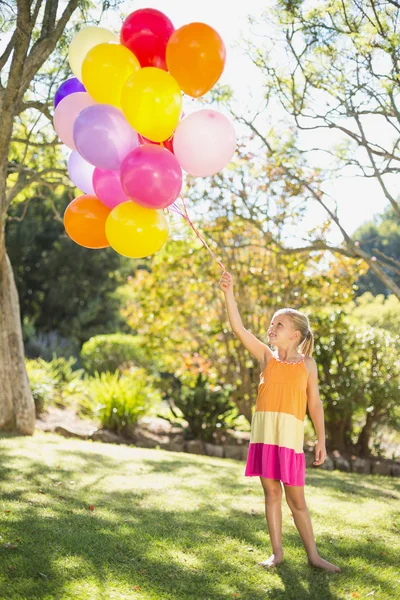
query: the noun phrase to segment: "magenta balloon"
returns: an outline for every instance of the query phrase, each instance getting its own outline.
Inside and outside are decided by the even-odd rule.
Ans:
[[[77,150],[85,160],[99,168],[107,170],[119,170],[122,161],[129,152],[139,145],[138,136],[126,120],[121,110],[107,104],[97,104],[82,111],[74,122],[73,135]]]
[[[101,169],[95,167],[93,175],[93,185],[95,194],[103,204],[112,209],[119,204],[120,204],[129,200],[123,189],[121,184],[119,171],[112,171]]]
[[[146,208],[155,209],[165,208],[174,202],[180,193],[182,186],[182,170],[174,155],[169,151],[159,146],[146,144],[137,148],[128,154],[122,163],[120,176],[123,189],[130,199]]]
[[[71,179],[75,186],[87,194],[95,195],[92,180],[93,172],[95,167],[83,159],[77,151],[72,151],[68,160],[68,172]]]
[[[89,94],[85,92],[77,92],[67,96],[61,100],[55,109],[53,121],[55,129],[62,142],[68,146],[71,150],[76,150],[76,147],[73,136],[73,128],[75,120],[82,111],[88,107],[96,104]]]
[[[175,156],[183,169],[188,173],[194,176],[203,177],[214,175],[225,167],[231,160],[236,148],[236,137],[233,125],[227,117],[218,111],[210,109],[202,109],[188,115],[182,119],[175,130],[173,142]]]

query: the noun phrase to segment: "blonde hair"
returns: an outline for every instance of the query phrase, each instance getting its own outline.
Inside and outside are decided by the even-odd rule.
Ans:
[[[311,356],[314,348],[314,338],[311,330],[309,321],[306,315],[292,308],[284,308],[277,311],[274,315],[282,314],[287,315],[291,321],[294,328],[300,332],[301,336],[298,348],[300,352],[306,356]]]

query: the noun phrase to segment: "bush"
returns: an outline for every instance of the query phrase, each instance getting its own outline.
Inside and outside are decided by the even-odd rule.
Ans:
[[[146,354],[143,348],[143,340],[139,335],[119,334],[98,335],[91,338],[83,344],[80,356],[82,365],[89,374],[94,375],[94,373],[111,372],[121,368],[125,365],[146,366]]]
[[[73,367],[77,360],[73,358],[67,359],[60,357],[48,362],[40,358],[26,361],[28,376],[33,397],[35,401],[36,413],[39,414],[44,410],[47,404],[54,403],[63,406],[71,401],[74,397],[76,393],[80,389],[82,370],[73,371]]]
[[[85,398],[81,402],[81,411],[100,420],[103,427],[119,433],[136,424],[139,417],[148,412],[155,402],[160,401],[160,395],[151,386],[145,370],[138,368],[132,368],[125,373],[113,372],[96,373],[94,377],[86,378],[85,383]]]
[[[47,368],[45,362],[40,360],[27,360],[26,365],[31,391],[34,400],[36,413],[37,417],[44,410],[45,406],[51,402],[53,398],[55,390],[55,381]]]
[[[232,389],[230,385],[220,386],[211,384],[201,372],[197,376],[194,385],[183,383],[175,377],[171,378],[168,383],[164,384],[164,394],[167,400],[173,400],[174,405],[182,412],[184,418],[188,423],[188,430],[186,437],[196,438],[208,442],[213,442],[216,433],[224,431],[233,424],[232,416],[237,416],[237,408],[229,399]],[[174,412],[174,407],[170,401],[171,410],[176,418],[180,418]]]
[[[325,404],[325,419],[329,449],[337,449],[342,452],[351,451],[367,457],[371,450],[369,446],[371,439],[384,424],[399,429],[400,423],[400,412],[398,404],[399,380],[399,347],[400,337],[392,335],[387,331],[363,325],[353,325],[342,312],[314,315],[314,328],[316,332],[315,356],[319,370],[320,392],[321,398]]]

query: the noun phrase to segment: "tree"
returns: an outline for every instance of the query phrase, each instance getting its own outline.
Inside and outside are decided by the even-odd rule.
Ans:
[[[400,218],[400,206],[390,189],[388,175],[400,173],[400,111],[399,107],[400,49],[398,3],[390,2],[351,0],[310,3],[300,0],[278,0],[275,9],[268,9],[261,22],[251,21],[253,27],[260,26],[260,36],[264,37],[261,47],[249,42],[248,52],[254,63],[262,72],[265,83],[265,104],[258,114],[243,115],[230,100],[231,113],[248,127],[260,144],[259,153],[265,153],[269,161],[274,162],[284,178],[298,188],[304,198],[319,205],[341,232],[343,243],[334,247],[318,234],[313,236],[298,248],[285,242],[280,252],[309,252],[316,249],[325,249],[351,257],[363,259],[370,270],[390,292],[400,298],[400,288],[398,283],[399,265],[397,257],[384,252],[372,253],[342,226],[335,203],[324,190],[324,181],[344,173],[375,179],[386,197],[396,218]],[[283,110],[287,131],[267,121],[266,115],[276,115],[277,103]],[[309,140],[316,130],[326,135],[315,138],[315,147],[310,148]],[[331,158],[323,166],[315,167],[322,154]],[[223,89],[220,98],[229,98],[229,92]]]
[[[94,252],[71,242],[65,232],[61,217],[70,199],[68,192],[55,197],[52,191],[44,187],[40,198],[32,198],[22,219],[18,216],[24,212],[19,204],[15,203],[10,207],[6,229],[7,249],[13,268],[19,295],[22,322],[47,338],[56,334],[70,341],[77,352],[83,343],[93,335],[117,331],[122,324],[119,310],[120,306],[114,294],[115,288],[125,282],[128,275],[132,273],[132,262],[108,248]],[[25,341],[34,341],[25,336]]]
[[[18,298],[15,282],[5,243],[5,223],[10,203],[26,190],[30,190],[38,183],[56,186],[65,170],[58,165],[56,152],[50,165],[42,164],[40,158],[41,151],[50,147],[56,148],[57,140],[49,140],[41,131],[47,122],[51,121],[50,98],[53,92],[52,88],[66,72],[65,57],[68,38],[64,33],[67,25],[77,8],[81,9],[80,24],[87,19],[87,9],[90,4],[83,0],[68,0],[62,3],[57,0],[18,0],[13,3],[0,2],[1,31],[8,33],[8,42],[0,57],[0,112],[1,116],[0,139],[0,380],[2,384],[0,399],[0,428],[13,430],[30,435],[34,429],[34,407],[25,367]],[[50,64],[46,62],[59,43],[62,51],[59,62]],[[20,151],[16,160],[13,144],[19,144]],[[18,137],[25,130],[26,136]]]
[[[362,456],[367,456],[371,453],[369,446],[371,435],[384,425],[398,429],[400,421],[400,413],[398,405],[398,393],[400,372],[398,359],[400,338],[394,334],[359,322],[355,324],[340,311],[328,309],[316,316],[316,327],[318,334],[315,347],[319,372],[321,398],[323,402],[326,420],[327,445],[330,450],[338,450],[343,453],[354,452]]]
[[[169,372],[181,378],[190,377],[190,365],[194,356],[209,363],[208,376],[211,384],[229,384],[233,387],[232,398],[240,413],[250,422],[259,379],[259,366],[230,329],[222,292],[217,285],[220,274],[203,246],[193,236],[193,232],[182,222],[179,239],[170,238],[162,249],[152,257],[149,270],[140,269],[120,293],[125,305],[124,314],[133,330],[146,339],[148,352],[159,365],[160,370]],[[218,204],[218,211],[222,214],[213,221],[209,221],[210,210],[207,210],[208,223],[203,221],[202,232],[213,251],[218,253],[225,266],[233,274],[235,294],[243,324],[262,340],[265,336],[271,316],[276,309],[286,306],[291,306],[308,312],[312,322],[315,308],[327,303],[343,305],[352,297],[352,287],[359,267],[354,260],[344,257],[334,258],[321,269],[321,252],[314,256],[281,254],[278,247],[272,243],[267,246],[263,243],[264,233],[256,226],[233,214],[227,198],[225,215],[223,199]]]
[[[392,209],[388,209],[384,214],[376,217],[373,221],[364,224],[354,232],[354,238],[358,240],[360,247],[376,257],[383,256],[388,262],[390,259],[392,266],[392,272],[383,267],[387,274],[392,276],[396,284],[400,286],[400,270],[396,270],[396,264],[400,263],[400,223],[396,221],[396,217]],[[370,271],[360,276],[357,282],[358,288],[358,296],[369,291],[376,295],[383,294],[387,297],[390,291],[376,275]]]

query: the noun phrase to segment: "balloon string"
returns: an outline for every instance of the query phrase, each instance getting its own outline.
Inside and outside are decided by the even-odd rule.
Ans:
[[[181,195],[180,197],[183,207],[183,213],[179,208],[175,201],[168,209],[172,210],[184,218],[189,224],[195,233],[202,243],[210,253],[214,259],[219,265],[221,269],[225,272],[226,270],[222,262],[217,258],[200,233],[194,225],[189,216],[187,211],[185,199]]]

